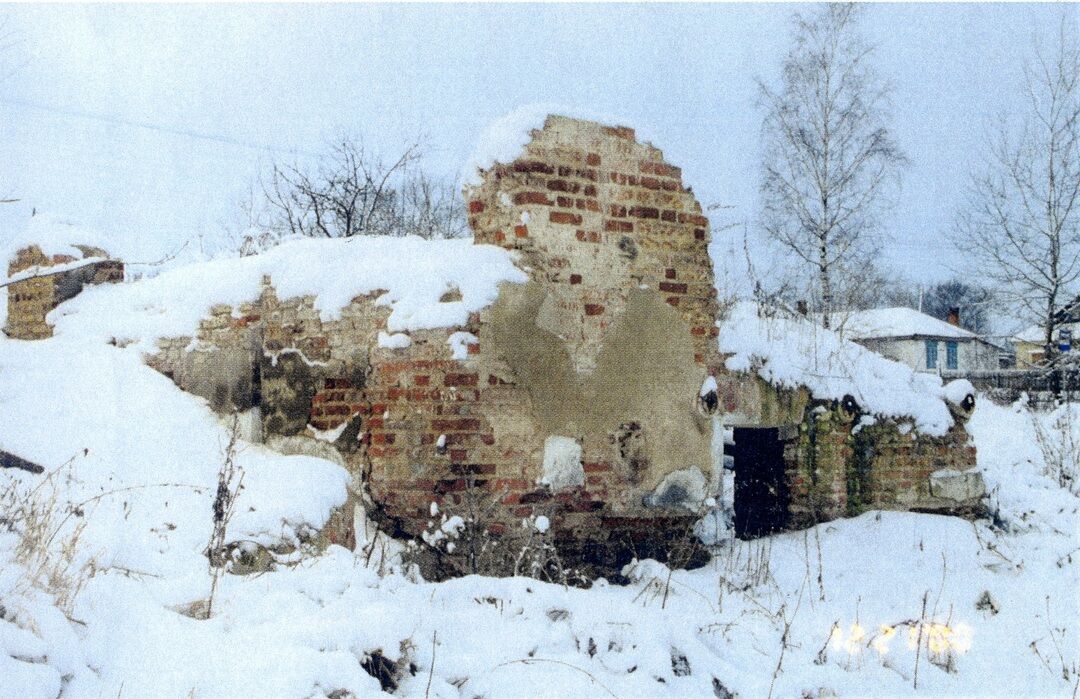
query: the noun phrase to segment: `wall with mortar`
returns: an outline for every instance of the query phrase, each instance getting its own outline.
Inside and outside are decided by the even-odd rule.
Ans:
[[[76,262],[77,258],[67,255],[46,255],[39,246],[33,245],[17,251],[15,258],[9,262],[8,277],[34,267],[41,268],[41,275],[10,284],[7,290],[8,316],[4,331],[11,338],[33,340],[51,337],[54,329],[46,323],[46,315],[59,304],[75,296],[87,285],[123,282],[124,268],[122,261],[106,260],[90,263],[51,275],[47,268]],[[85,256],[108,257],[104,252],[96,249],[88,249]]]
[[[259,408],[265,438],[331,445],[367,489],[369,512],[396,534],[419,538],[432,527],[431,506],[473,519],[478,546],[458,548],[456,569],[506,573],[506,561],[491,553],[497,543],[525,536],[521,521],[543,514],[552,521],[550,537],[569,560],[609,571],[634,555],[666,558],[698,516],[695,507],[720,484],[717,430],[724,424],[783,426],[789,437],[785,454],[794,524],[826,520],[869,507],[935,507],[927,482],[933,469],[974,465],[962,426],[942,440],[912,439],[894,426],[858,431],[855,416],[838,406],[813,402],[805,391],[778,390],[753,375],[727,373],[716,348],[717,301],[708,249],[709,227],[698,202],[657,148],[637,142],[631,130],[551,116],[514,162],[494,165],[466,198],[476,242],[514,249],[530,281],[502,287],[497,302],[470,317],[465,327],[411,332],[408,348],[379,347],[389,309],[374,304],[381,291],[353,299],[336,321],[323,322],[310,297],[279,299],[269,278],[258,301],[238,308],[216,307],[193,338],[170,339],[149,362],[220,409]],[[456,357],[448,339],[462,330],[476,337],[463,357]],[[544,465],[569,453],[572,463],[554,478]],[[716,394],[701,397],[702,384],[710,374],[717,380]],[[458,300],[451,288],[443,301]]]

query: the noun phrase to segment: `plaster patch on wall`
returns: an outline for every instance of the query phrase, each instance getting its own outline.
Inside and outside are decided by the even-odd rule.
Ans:
[[[585,477],[582,459],[582,447],[577,441],[569,437],[557,436],[550,436],[544,442],[544,453],[540,483],[548,486],[553,490],[560,490],[584,485]]]

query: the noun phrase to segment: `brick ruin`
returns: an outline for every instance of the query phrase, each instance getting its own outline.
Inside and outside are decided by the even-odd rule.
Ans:
[[[74,246],[82,253],[85,263],[72,255],[64,254],[47,255],[37,244],[18,250],[8,265],[8,279],[20,279],[25,274],[27,278],[10,283],[8,290],[8,313],[4,333],[11,338],[33,340],[52,337],[53,329],[46,321],[47,314],[58,305],[80,293],[85,285],[122,282],[124,278],[124,266],[122,262],[110,259],[108,254],[101,249],[87,246]]]
[[[734,441],[736,529],[740,536],[754,536],[878,508],[970,513],[982,496],[973,473],[974,453],[963,427],[974,398],[952,407],[957,423],[944,438],[919,437],[892,421],[859,428],[860,407],[852,401],[817,401],[805,390],[777,389],[753,374],[729,372],[717,348],[717,318],[721,317],[708,250],[709,222],[677,167],[666,163],[660,149],[638,142],[632,129],[550,116],[514,162],[494,164],[466,197],[475,242],[513,249],[529,278],[525,284],[503,284],[496,302],[470,317],[465,327],[412,331],[407,348],[379,346],[390,308],[374,303],[381,291],[353,299],[334,322],[321,320],[313,297],[279,298],[272,279],[265,277],[261,297],[239,307],[216,306],[193,337],[167,339],[147,362],[221,411],[257,408],[264,442],[282,450],[327,454],[347,465],[361,485],[355,499],[389,534],[418,541],[429,537],[445,514],[462,515],[468,531],[455,547],[424,545],[429,571],[511,573],[518,550],[538,516],[549,518],[546,536],[568,564],[608,575],[637,555],[690,566],[704,559],[689,534],[707,499],[722,488],[725,428],[735,427]],[[338,517],[330,539],[350,543],[349,516]],[[457,300],[452,288],[442,300]]]

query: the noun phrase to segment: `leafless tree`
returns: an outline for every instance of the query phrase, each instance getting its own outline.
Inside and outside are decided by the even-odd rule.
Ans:
[[[1035,59],[1025,66],[1023,112],[1011,125],[1005,116],[990,138],[990,158],[983,172],[973,175],[964,209],[960,212],[952,239],[957,247],[982,275],[999,286],[1004,300],[1041,327],[1048,359],[1054,355],[1054,333],[1061,320],[1058,313],[1072,298],[1080,281],[1080,56],[1075,23],[1063,15],[1055,47],[1048,51],[1036,40]]]
[[[760,98],[767,112],[763,126],[764,146],[763,179],[761,185],[763,203],[762,222],[767,233],[816,274],[817,295],[826,328],[835,304],[835,278],[839,267],[855,259],[869,256],[879,244],[880,215],[890,202],[889,193],[899,182],[899,172],[906,159],[884,125],[890,88],[878,78],[871,65],[872,50],[857,34],[858,7],[848,4],[829,4],[794,16],[794,40],[784,62],[779,90],[759,81]]]
[[[396,216],[404,235],[416,235],[423,238],[442,238],[461,237],[467,234],[467,222],[464,214],[465,206],[458,189],[454,184],[436,179],[421,170],[408,176],[402,186],[400,194],[397,198],[400,202]]]
[[[324,155],[308,166],[275,162],[268,175],[260,182],[254,201],[247,206],[246,216],[263,238],[290,235],[332,238],[344,238],[363,235],[419,235],[429,238],[461,236],[466,226],[463,207],[452,186],[438,181],[419,168],[422,152],[419,142],[408,144],[392,161],[385,161],[352,137],[342,136],[331,144]],[[266,244],[265,240],[256,241],[256,247]]]

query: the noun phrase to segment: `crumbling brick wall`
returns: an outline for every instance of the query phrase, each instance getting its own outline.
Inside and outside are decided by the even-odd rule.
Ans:
[[[77,262],[77,258],[69,255],[46,255],[38,245],[32,245],[17,251],[15,258],[8,263],[8,278],[15,277],[18,273],[37,268],[41,272],[8,285],[8,316],[4,331],[11,338],[33,340],[51,337],[54,329],[46,322],[46,315],[59,304],[75,296],[87,285],[122,282],[124,275],[123,262],[106,259],[88,263],[60,272],[50,273],[49,268]],[[86,247],[84,257],[107,257],[105,251]]]
[[[530,278],[524,284],[503,284],[496,302],[469,317],[464,327],[410,331],[407,347],[380,346],[390,308],[376,304],[380,290],[353,299],[334,320],[322,320],[312,297],[280,298],[269,278],[258,300],[238,308],[216,307],[193,337],[168,340],[151,362],[186,388],[205,396],[219,409],[258,405],[266,439],[312,440],[332,447],[367,489],[369,513],[397,535],[419,538],[439,523],[431,508],[469,518],[483,546],[460,546],[449,559],[458,570],[508,571],[506,558],[477,563],[496,544],[523,535],[522,522],[543,515],[551,521],[549,537],[568,559],[610,572],[633,556],[667,557],[699,515],[697,507],[720,487],[722,461],[717,434],[724,424],[778,425],[791,435],[784,451],[793,524],[825,520],[871,506],[909,507],[935,504],[921,491],[932,467],[972,464],[962,427],[937,442],[920,437],[914,449],[884,426],[859,437],[851,410],[811,400],[805,390],[779,390],[753,375],[727,372],[716,347],[718,305],[708,250],[709,224],[678,170],[628,129],[550,116],[514,162],[495,164],[466,198],[476,242],[513,249]],[[569,457],[568,472],[552,474],[549,464]],[[710,375],[717,383],[715,393],[701,390]],[[460,299],[457,289],[447,289],[443,303]]]

